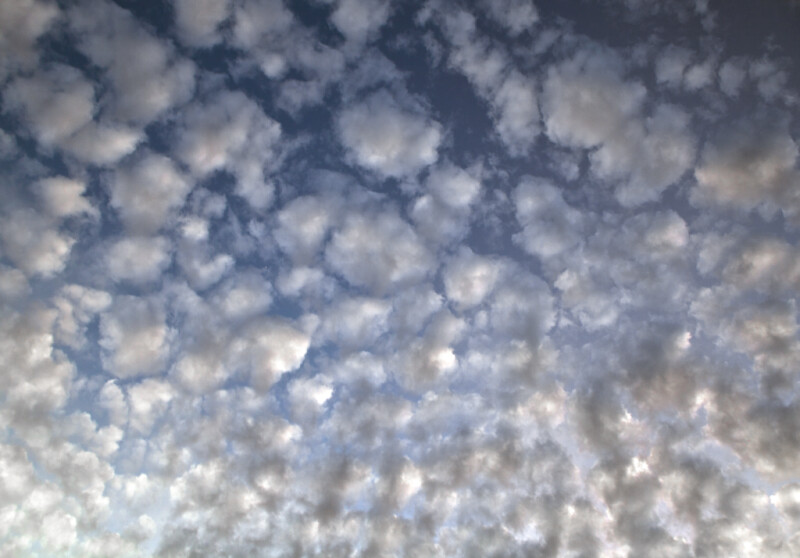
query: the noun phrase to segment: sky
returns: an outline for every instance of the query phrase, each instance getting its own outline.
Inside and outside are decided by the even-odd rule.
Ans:
[[[0,13],[0,555],[17,558],[473,557],[800,557],[800,351],[797,298],[800,287],[800,3],[786,0],[423,0],[4,0]]]

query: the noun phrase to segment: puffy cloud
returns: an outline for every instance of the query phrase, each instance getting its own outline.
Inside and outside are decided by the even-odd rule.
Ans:
[[[385,0],[339,0],[331,16],[331,20],[347,39],[356,43],[362,43],[372,36],[386,21],[390,15],[391,3]]]
[[[225,169],[234,174],[237,180],[237,193],[248,201],[255,209],[263,210],[272,202],[273,187],[265,175],[276,163],[278,141],[281,136],[281,127],[277,122],[266,116],[256,104],[242,93],[226,91],[216,95],[205,103],[195,102],[188,107],[183,115],[183,127],[176,150],[177,157],[188,166],[196,176],[201,177],[215,170]]]
[[[479,196],[481,192],[481,182],[467,171],[448,163],[444,163],[436,167],[428,176],[425,181],[426,188],[436,199],[446,206],[454,210],[463,210],[470,206]]]
[[[479,256],[468,249],[463,249],[455,258],[448,263],[443,273],[443,281],[447,298],[455,303],[456,307],[460,309],[468,309],[480,304],[493,289],[500,273],[500,264],[490,259]]]
[[[329,341],[333,341],[341,349],[346,351],[352,349],[370,347],[384,333],[388,330],[388,317],[392,308],[389,302],[384,300],[362,297],[357,298],[347,298],[336,303],[324,317],[321,325],[323,334]]]
[[[489,1],[485,1],[481,4],[490,17],[503,26],[509,31],[512,36],[517,36],[530,29],[538,22],[539,18],[538,12],[533,2],[529,0],[503,0],[498,2]]]
[[[46,32],[58,14],[58,8],[54,3],[37,0],[22,0],[14,2],[3,3],[0,7],[0,49],[4,54],[0,66],[0,78],[4,78],[13,70],[20,66],[24,68],[32,66],[38,60],[39,56],[34,47],[38,38]]]
[[[75,240],[67,235],[62,234],[46,219],[42,215],[31,210],[20,210],[14,212],[0,223],[0,237],[5,255],[17,266],[28,275],[38,275],[49,277],[61,272],[65,267]]]
[[[63,65],[53,65],[29,77],[18,77],[6,88],[7,110],[20,113],[37,140],[48,148],[59,147],[79,159],[90,163],[102,165],[113,163],[132,152],[144,136],[140,131],[128,126],[94,118],[99,109],[93,84],[77,69]]]
[[[193,287],[199,290],[203,290],[217,283],[234,267],[235,261],[233,257],[228,254],[217,254],[212,257],[209,253],[208,246],[204,243],[199,243],[188,240],[180,243],[177,255],[177,261],[183,273]]]
[[[308,263],[314,259],[326,238],[328,232],[333,224],[336,210],[334,202],[313,196],[303,196],[293,200],[277,213],[278,228],[275,232],[275,238],[282,250],[290,256],[294,261]]]
[[[425,277],[432,267],[432,262],[430,254],[410,226],[391,210],[380,213],[353,213],[346,217],[341,227],[334,232],[332,239],[325,252],[325,259],[331,267],[353,285],[367,287],[374,291],[383,291],[407,283],[413,282]]]
[[[98,217],[98,210],[83,196],[86,186],[82,182],[64,177],[53,177],[39,181],[35,186],[38,194],[47,212],[57,218],[61,218],[83,213]]]
[[[135,432],[147,435],[151,431],[155,422],[167,409],[175,394],[169,383],[159,379],[149,378],[132,385],[127,389],[130,412],[130,428]]]
[[[112,113],[117,119],[141,125],[148,123],[172,107],[188,100],[193,92],[195,83],[195,68],[191,62],[179,58],[168,43],[161,41],[149,31],[129,12],[112,3],[101,0],[90,0],[71,7],[68,13],[69,25],[77,37],[77,46],[92,62],[104,70],[112,86],[114,95],[110,97]],[[135,51],[138,55],[131,58],[130,53]]]
[[[263,312],[272,304],[272,288],[269,282],[258,273],[254,271],[248,272],[243,271],[223,283],[213,296],[213,303],[226,318],[233,320],[241,320]]]
[[[576,246],[580,240],[580,233],[583,219],[579,212],[566,204],[560,191],[551,183],[543,179],[527,178],[513,192],[517,220],[524,230],[514,236],[514,240],[530,253],[543,259],[550,258]]]
[[[528,0],[483,1],[462,10],[438,0],[410,12],[381,1],[329,0],[309,11],[281,1],[174,2],[166,11],[93,0],[63,5],[21,0],[0,5],[0,75],[8,132],[0,134],[0,250],[0,431],[0,555],[238,556],[264,553],[317,556],[800,555],[797,472],[800,265],[795,240],[797,153],[790,68],[760,55],[717,60],[729,45],[715,37],[708,1],[680,0],[665,7],[627,0],[574,17],[553,5],[542,22]],[[653,43],[602,47],[609,28],[592,24],[593,43],[581,35],[585,17],[619,15],[622,6],[641,18],[638,33],[682,21],[687,46],[696,23],[707,25],[710,56]],[[704,124],[709,140],[695,162],[693,128]],[[64,41],[73,41],[78,52],[57,52]],[[695,182],[678,183],[694,164]]]
[[[617,201],[626,206],[634,206],[657,199],[663,191],[685,173],[694,159],[694,141],[690,131],[688,115],[676,107],[665,105],[660,106],[649,116],[643,119],[642,110],[647,89],[640,83],[624,80],[624,65],[615,55],[607,53],[590,53],[581,51],[569,60],[549,69],[544,86],[544,111],[547,133],[551,140],[573,147],[597,148],[591,155],[592,169],[599,177],[620,183],[616,191]]]
[[[254,322],[244,329],[241,336],[233,340],[230,347],[233,363],[249,369],[252,385],[260,390],[267,391],[284,373],[296,370],[303,363],[311,341],[307,334],[282,321],[270,319],[262,319]]]
[[[599,53],[593,55],[582,53],[574,58],[549,69],[544,86],[545,122],[548,136],[556,142],[588,148],[601,144],[625,128],[628,120],[638,114],[646,94],[645,87],[638,83],[626,83],[622,75],[623,70],[619,60],[607,54]]]
[[[728,96],[736,96],[739,92],[747,75],[747,69],[741,60],[734,59],[730,59],[720,65],[718,76],[721,90]]]
[[[172,258],[169,242],[163,237],[124,237],[108,247],[106,257],[106,266],[110,277],[116,281],[126,281],[136,284],[143,284],[158,281],[166,268],[170,265]]]
[[[63,146],[66,151],[81,160],[98,165],[109,165],[117,162],[134,151],[143,138],[143,133],[134,128],[122,125],[105,123],[97,123],[93,121],[83,127],[66,141]]]
[[[478,32],[474,16],[464,11],[445,14],[444,27],[455,47],[450,56],[450,64],[463,73],[475,87],[477,92],[491,106],[491,114],[497,132],[511,154],[515,156],[526,155],[540,131],[540,113],[534,80],[515,69],[506,52],[500,47],[492,43]],[[524,2],[505,2],[505,5],[490,3],[489,13],[504,24],[520,32],[526,26],[535,21],[536,11],[532,5],[528,11]],[[521,17],[511,23],[512,13]]]
[[[111,308],[101,315],[100,326],[101,337],[99,343],[103,351],[102,359],[104,368],[112,375],[122,379],[146,375],[154,375],[164,370],[170,351],[170,343],[174,332],[167,326],[165,313],[157,300],[123,295],[116,297]]]
[[[90,121],[95,111],[94,88],[75,68],[62,65],[55,65],[47,71],[36,73],[33,77],[15,79],[5,90],[4,97],[10,109],[21,111],[38,141],[47,146],[51,146],[64,141]]]
[[[190,184],[171,160],[161,155],[145,153],[128,162],[117,171],[110,186],[111,205],[118,210],[124,224],[129,231],[139,234],[150,234],[156,232],[167,224],[173,211],[182,205],[190,189]]]
[[[299,378],[291,382],[288,388],[289,402],[292,407],[292,412],[298,422],[307,424],[317,418],[325,405],[330,399],[333,393],[333,389],[325,379],[318,376],[313,378]]]
[[[434,387],[438,383],[446,379],[457,368],[458,360],[452,346],[460,337],[464,329],[464,322],[454,316],[448,310],[443,310],[436,315],[425,329],[421,337],[415,341],[404,351],[400,353],[396,376],[397,381],[407,389],[418,392],[423,392]]]
[[[112,298],[109,293],[73,284],[62,288],[60,297],[54,299],[54,304],[58,310],[59,315],[55,325],[55,334],[59,342],[75,347],[84,346],[86,330],[89,324],[99,312],[106,310],[112,302]]]
[[[184,43],[196,47],[211,47],[220,40],[219,27],[229,14],[230,4],[227,0],[205,0],[201,3],[184,0],[176,0],[174,4],[175,16],[175,22],[179,35]]]
[[[697,205],[713,205],[737,207],[746,210],[758,209],[765,217],[770,218],[778,211],[782,211],[787,218],[795,220],[799,212],[795,193],[800,183],[800,173],[796,168],[798,148],[785,126],[760,117],[737,121],[704,147],[701,161],[695,172],[697,187],[692,192],[692,201]]]
[[[0,265],[0,295],[5,301],[18,300],[23,300],[30,291],[30,286],[24,274],[17,269],[9,267],[4,265]]]
[[[442,139],[441,127],[437,122],[429,120],[418,110],[402,108],[391,96],[384,92],[380,92],[369,97],[362,102],[347,108],[339,115],[337,123],[341,141],[352,154],[356,162],[367,169],[373,170],[385,176],[399,177],[413,174],[436,161],[438,157],[438,149]]]

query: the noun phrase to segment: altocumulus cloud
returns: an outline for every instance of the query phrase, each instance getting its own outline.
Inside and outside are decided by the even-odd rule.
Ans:
[[[799,13],[787,2],[528,0],[391,2],[384,0],[161,0],[156,2],[5,0],[0,12],[0,555],[18,557],[286,557],[313,556],[794,557],[800,555],[800,329],[797,298],[800,287],[800,122]]]

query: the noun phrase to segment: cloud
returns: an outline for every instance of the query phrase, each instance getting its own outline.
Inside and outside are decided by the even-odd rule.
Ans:
[[[211,47],[222,39],[219,30],[220,25],[229,15],[230,5],[229,1],[207,0],[200,4],[183,0],[176,0],[174,4],[175,16],[175,23],[179,35],[185,44],[195,47]]]
[[[281,127],[277,122],[266,116],[254,102],[241,93],[226,91],[215,96],[206,103],[195,102],[189,105],[183,115],[183,124],[176,149],[177,158],[188,166],[199,179],[211,172],[224,169],[234,174],[237,180],[236,192],[244,198],[257,210],[264,210],[272,202],[273,186],[267,179],[267,173],[276,164],[278,141],[281,136]]]
[[[400,107],[396,101],[385,92],[380,92],[353,106],[346,108],[338,118],[338,129],[341,141],[351,153],[357,163],[384,176],[399,177],[414,174],[437,160],[439,146],[442,140],[441,126],[437,122],[429,120],[417,110],[408,110]]]
[[[0,237],[5,255],[17,266],[28,275],[38,275],[49,277],[61,272],[65,267],[73,245],[75,241],[72,237],[62,234],[46,219],[39,214],[30,210],[21,210],[14,212],[0,223]]]
[[[0,77],[5,78],[10,72],[18,67],[27,68],[33,66],[39,58],[38,53],[35,48],[37,39],[45,33],[58,15],[58,7],[53,3],[36,0],[23,0],[19,2],[5,3],[0,9],[0,51],[5,53],[0,64]]]
[[[540,130],[540,115],[536,83],[532,78],[515,69],[505,50],[492,42],[478,32],[474,16],[464,11],[444,14],[444,27],[454,48],[449,58],[450,64],[467,77],[478,93],[489,105],[496,130],[511,155],[520,156],[527,154]],[[536,9],[532,6],[526,7],[524,2],[506,2],[504,6],[492,3],[488,6],[490,15],[518,33],[536,20]]]
[[[95,110],[94,89],[91,83],[85,79],[79,71],[72,67],[61,65],[55,65],[46,72],[40,72],[31,77],[18,77],[5,89],[4,96],[11,110],[21,112],[37,140],[47,147],[63,142],[89,122],[92,118]]]
[[[796,244],[797,122],[793,121],[795,70],[782,55],[791,43],[775,25],[769,57],[728,35],[730,14],[703,0],[680,0],[666,5],[624,0],[576,11],[555,2],[545,10],[526,0],[482,1],[466,7],[440,0],[409,8],[378,0],[327,0],[308,7],[281,0],[149,3],[17,1],[0,5],[0,71],[4,130],[0,136],[0,431],[0,555],[108,556],[386,556],[800,555],[798,479],[799,258]]]
[[[99,214],[96,208],[91,205],[90,201],[82,196],[85,192],[85,183],[63,177],[53,177],[39,181],[36,185],[37,191],[48,213],[57,218],[62,218],[73,215],[85,213],[97,217]]]
[[[126,237],[109,246],[107,250],[106,261],[109,276],[116,281],[126,281],[136,284],[143,284],[156,281],[160,279],[165,269],[170,265],[172,258],[169,242],[163,237]]]
[[[311,263],[317,255],[336,217],[336,201],[313,196],[302,196],[294,199],[281,210],[277,214],[278,227],[275,233],[276,240],[281,249],[291,257],[293,261],[304,263]]]
[[[68,139],[64,144],[64,149],[79,159],[97,165],[109,165],[117,162],[124,157],[132,153],[143,139],[143,134],[134,128],[117,124],[97,123],[93,121],[88,123]]]
[[[447,297],[451,301],[460,309],[468,309],[481,303],[491,291],[497,281],[500,270],[500,265],[490,259],[479,256],[468,249],[463,249],[447,266],[443,274],[443,280]]]
[[[340,274],[351,284],[366,287],[377,292],[384,291],[422,279],[431,270],[432,264],[431,255],[410,226],[391,210],[372,214],[366,212],[352,213],[345,218],[341,227],[333,233],[332,239],[325,251],[325,259],[334,271]]]
[[[391,310],[391,304],[384,300],[362,297],[341,300],[335,304],[323,318],[321,329],[322,335],[345,352],[355,349],[365,348],[373,345],[381,335],[388,331],[388,317]]]
[[[740,120],[731,124],[704,147],[700,163],[694,172],[698,187],[692,192],[691,201],[697,205],[711,205],[734,207],[747,211],[756,209],[767,218],[772,218],[779,210],[790,220],[796,219],[798,211],[793,193],[800,182],[800,174],[795,167],[799,149],[784,125],[774,124],[769,118],[757,116]]]
[[[356,43],[362,43],[372,36],[386,22],[390,14],[390,3],[384,0],[339,0],[331,16],[331,20],[347,39]]]
[[[169,222],[172,212],[182,205],[190,189],[191,185],[171,160],[161,155],[144,152],[139,156],[126,162],[113,177],[110,187],[111,205],[119,212],[126,229],[136,234],[151,234],[157,232]]]
[[[539,14],[533,2],[528,0],[504,0],[499,2],[484,1],[482,6],[493,20],[502,25],[509,31],[512,37],[516,37],[526,31],[531,30],[534,25],[539,21]]]
[[[267,319],[261,319],[253,322],[242,331],[242,337],[234,341],[230,348],[232,361],[237,365],[242,366],[249,370],[253,386],[262,391],[268,390],[283,374],[297,369],[303,362],[310,343],[310,337],[303,332],[282,321]]]
[[[550,258],[576,246],[580,240],[580,232],[584,221],[578,211],[566,204],[561,193],[553,184],[546,180],[528,177],[513,191],[517,220],[524,229],[515,235],[514,240],[530,253],[544,259]]]
[[[145,125],[173,107],[189,100],[195,85],[195,68],[192,63],[179,57],[167,43],[160,40],[138,22],[131,13],[111,3],[100,0],[91,0],[71,7],[67,14],[71,30],[77,36],[77,48],[95,64],[104,70],[113,90],[111,100],[111,113],[115,119],[133,124]],[[128,53],[136,51],[138,56],[132,57]]]
[[[113,376],[124,379],[141,376],[153,376],[163,371],[167,363],[170,346],[170,339],[174,332],[167,326],[165,313],[156,300],[125,295],[117,296],[109,310],[101,315],[99,344],[103,351],[102,360],[104,368]]]
[[[619,184],[616,189],[616,198],[623,206],[636,206],[646,202],[656,200],[667,187],[678,180],[688,169],[694,157],[694,143],[688,115],[676,107],[666,105],[658,106],[648,118],[642,115],[643,104],[647,91],[641,83],[624,80],[624,64],[614,54],[597,52],[580,51],[573,58],[549,69],[544,86],[544,119],[548,136],[552,141],[573,147],[596,148],[590,155],[592,171],[599,177]]]

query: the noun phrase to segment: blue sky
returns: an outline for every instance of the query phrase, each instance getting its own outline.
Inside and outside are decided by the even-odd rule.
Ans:
[[[791,1],[512,0],[397,2],[382,0],[176,0],[172,2],[9,0],[0,8],[0,555],[19,557],[557,556],[562,557],[798,556],[800,551],[799,261],[800,5]]]

